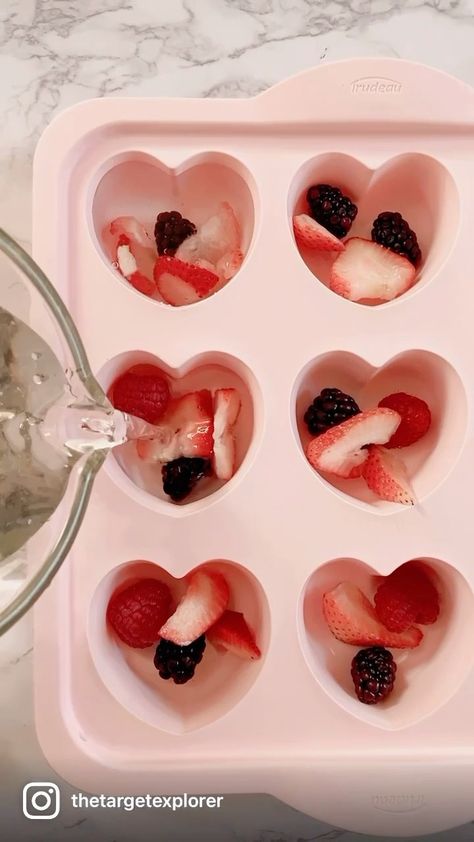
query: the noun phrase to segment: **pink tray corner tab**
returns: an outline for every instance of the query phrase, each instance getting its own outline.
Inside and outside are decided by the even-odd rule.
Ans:
[[[77,324],[93,369],[106,388],[129,365],[151,361],[188,388],[237,388],[243,400],[237,436],[237,471],[229,482],[177,508],[154,491],[155,474],[136,470],[136,462],[110,454],[95,486],[85,521],[66,565],[35,608],[35,705],[38,736],[50,764],[73,785],[94,792],[267,792],[322,820],[361,833],[408,836],[439,831],[472,819],[470,782],[474,765],[474,747],[469,700],[474,690],[472,646],[471,479],[474,454],[471,401],[474,366],[471,343],[474,290],[465,275],[471,259],[470,229],[474,211],[474,93],[468,86],[433,69],[396,59],[361,59],[321,65],[248,100],[106,99],[81,103],[57,117],[40,140],[35,158],[33,208],[34,256],[59,291]],[[119,647],[105,624],[109,596],[129,578],[160,577],[179,595],[185,577],[203,564],[224,574],[233,593],[231,608],[244,612],[258,639],[262,660],[245,662],[212,652],[195,682],[181,687],[161,682],[144,652]],[[442,614],[416,651],[399,656],[400,686],[387,706],[363,706],[355,699],[347,680],[353,649],[332,638],[321,614],[321,594],[349,577],[362,588],[411,559],[425,559],[440,585]],[[306,460],[305,408],[317,391],[328,385],[347,390],[367,409],[395,390],[416,394],[430,403],[433,419],[429,434],[406,458],[418,504],[409,509],[373,498],[360,480],[331,479],[315,472]],[[200,223],[222,199],[232,204],[241,226],[244,261],[233,277],[211,297],[186,306],[174,308],[136,292],[114,267],[102,233],[111,219],[126,214],[148,221],[177,202]],[[296,246],[291,217],[305,211],[305,191],[312,182],[331,179],[345,185],[360,207],[353,234],[363,237],[376,212],[398,209],[412,219],[424,253],[411,289],[377,307],[342,298],[331,289],[328,265]]]

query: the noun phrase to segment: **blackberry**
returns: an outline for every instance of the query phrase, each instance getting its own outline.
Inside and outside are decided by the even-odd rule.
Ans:
[[[397,667],[392,655],[386,648],[375,646],[360,650],[353,659],[351,666],[351,673],[358,699],[364,704],[376,704],[384,700],[393,691]]]
[[[336,388],[325,388],[321,392],[313,401],[306,411],[304,416],[304,420],[310,433],[316,436],[360,413],[360,409],[353,398]]]
[[[414,266],[418,263],[421,257],[421,252],[415,232],[408,225],[399,212],[394,212],[384,211],[374,220],[371,234],[372,240],[379,244],[388,248],[394,252],[406,257],[410,260]]]
[[[160,677],[166,680],[172,679],[175,684],[183,684],[190,680],[194,675],[196,666],[201,662],[206,646],[206,641],[204,633],[190,644],[181,646],[167,640],[161,639],[157,647],[154,659],[154,664],[159,673]]]
[[[163,490],[173,501],[178,502],[185,498],[193,489],[199,480],[211,473],[211,465],[210,460],[198,457],[192,458],[184,457],[180,457],[165,464],[162,468]]]
[[[358,208],[347,196],[343,195],[340,189],[326,184],[318,184],[310,187],[307,192],[307,200],[311,215],[316,221],[338,238],[342,238],[347,235],[358,212]]]
[[[154,234],[159,255],[174,255],[176,251],[183,241],[196,232],[196,226],[187,219],[183,218],[181,214],[177,211],[171,211],[169,212],[163,212],[158,214],[154,230]]]

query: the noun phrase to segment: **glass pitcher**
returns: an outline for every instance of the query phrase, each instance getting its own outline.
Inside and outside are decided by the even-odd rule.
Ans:
[[[154,429],[145,422],[114,409],[92,373],[79,334],[64,304],[42,271],[21,247],[0,229],[0,635],[12,626],[32,605],[52,580],[72,546],[86,511],[94,479],[111,448],[133,438],[151,436]]]

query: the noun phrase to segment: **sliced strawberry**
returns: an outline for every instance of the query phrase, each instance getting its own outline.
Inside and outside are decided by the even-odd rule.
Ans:
[[[198,259],[204,259],[215,265],[225,254],[237,251],[241,245],[241,235],[239,225],[232,208],[229,203],[223,202],[220,206],[218,212],[207,219],[205,223],[197,229],[197,233],[189,237],[181,244],[176,253],[176,257],[187,262],[194,263]]]
[[[131,249],[131,242],[125,235],[121,235],[118,240],[116,254],[117,265],[121,273],[129,282],[133,287],[146,296],[152,296],[156,289],[155,282],[138,270],[138,266],[137,261]]]
[[[236,389],[217,389],[214,398],[214,450],[213,465],[215,474],[219,479],[228,480],[233,476],[235,469],[235,438],[233,429],[238,417],[241,406],[241,399]]]
[[[345,242],[345,249],[338,257],[333,265],[330,280],[330,289],[351,301],[370,300],[386,301],[394,299],[410,288],[415,280],[416,270],[408,259],[369,240],[361,238],[351,238]]]
[[[416,501],[410,486],[405,465],[401,459],[391,451],[381,447],[371,446],[363,470],[363,476],[369,488],[380,498],[384,500],[410,506],[414,505]]]
[[[388,448],[399,448],[408,446],[416,442],[424,436],[428,431],[431,425],[431,412],[427,403],[420,398],[401,392],[389,395],[379,402],[379,406],[390,408],[398,412],[402,419],[399,427],[386,446]]]
[[[326,251],[340,252],[344,250],[344,243],[332,234],[309,215],[303,213],[293,217],[293,226],[296,240],[298,244],[315,250]]]
[[[141,223],[130,215],[117,218],[111,222],[109,228],[110,232],[115,239],[115,253],[116,263],[121,273],[139,292],[151,297],[156,291],[156,286],[153,279],[153,267],[156,253],[152,241]]]
[[[424,635],[419,628],[411,627],[402,633],[391,632],[379,621],[374,608],[368,599],[355,584],[348,582],[342,582],[332,590],[323,595],[323,612],[331,633],[339,640],[345,643],[358,646],[378,646],[403,649],[418,647]]]
[[[175,306],[181,306],[193,303],[209,295],[219,282],[220,278],[217,274],[204,267],[187,263],[175,257],[164,255],[159,257],[155,264],[154,275],[157,287],[162,297],[166,302]]]
[[[247,624],[243,614],[235,611],[225,610],[219,620],[209,628],[206,634],[208,640],[217,647],[222,647],[236,655],[245,659],[260,659],[261,653],[256,643],[255,636]]]
[[[214,414],[212,396],[209,390],[204,389],[196,392],[186,394],[171,401],[167,411],[163,417],[153,439],[137,441],[137,450],[140,457],[145,461],[167,463],[182,456],[191,458],[196,457],[211,458],[214,445],[213,437],[214,423]]]
[[[109,397],[113,405],[117,409],[143,419],[152,424],[156,424],[164,414],[170,401],[170,392],[168,380],[161,370],[157,367],[149,364],[135,366],[122,374],[115,380],[109,392]]]
[[[307,448],[307,457],[312,466],[317,470],[347,478],[360,476],[362,466],[368,456],[367,445],[374,443],[384,443],[390,439],[400,422],[400,416],[392,410],[379,408],[365,411],[358,414],[311,440]]]
[[[146,248],[150,248],[153,244],[144,227],[134,216],[123,216],[115,219],[110,223],[110,231],[112,235],[119,237],[123,235],[135,245]]]
[[[218,261],[216,265],[216,269],[221,278],[226,281],[232,278],[240,268],[244,258],[243,252],[239,249],[235,249],[224,254]]]
[[[202,569],[194,572],[189,579],[188,587],[174,614],[170,617],[160,630],[160,637],[181,646],[190,644],[204,633],[220,618],[227,606],[229,599],[229,587],[223,575],[219,572]]]

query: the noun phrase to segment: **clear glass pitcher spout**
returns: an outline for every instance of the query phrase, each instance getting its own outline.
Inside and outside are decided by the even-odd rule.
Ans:
[[[67,309],[45,275],[24,250],[0,229],[0,578],[0,634],[12,625],[32,604],[50,582],[71,548],[85,513],[94,479],[110,449],[131,439],[153,435],[153,428],[145,422],[115,410],[92,374],[83,345]]]

